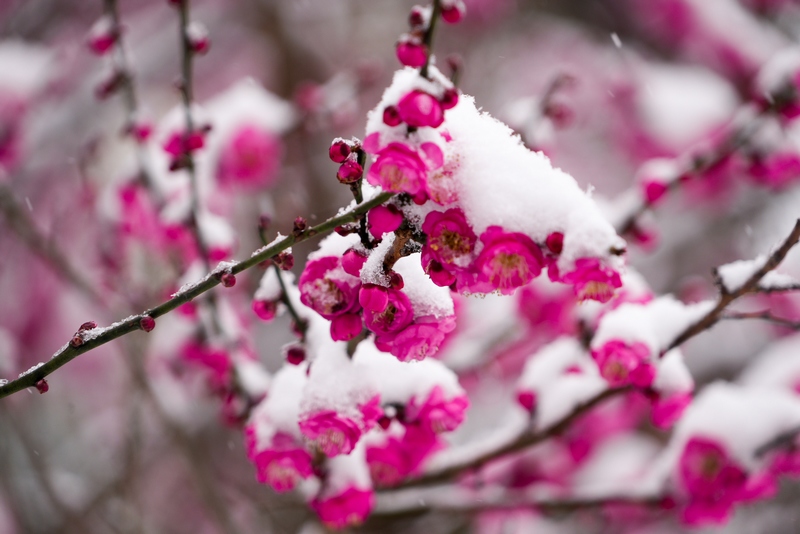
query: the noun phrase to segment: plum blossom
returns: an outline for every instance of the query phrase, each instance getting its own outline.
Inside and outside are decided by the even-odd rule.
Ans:
[[[284,492],[293,490],[299,480],[310,478],[313,473],[311,456],[304,446],[293,437],[285,433],[278,432],[273,435],[270,445],[265,448],[259,448],[257,443],[256,432],[253,426],[246,426],[245,431],[245,443],[248,457],[254,464],[256,468],[256,477],[259,482],[270,485],[276,492]]]

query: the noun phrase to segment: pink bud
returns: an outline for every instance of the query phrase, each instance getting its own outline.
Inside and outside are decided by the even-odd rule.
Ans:
[[[664,182],[654,181],[645,181],[643,184],[645,198],[648,204],[652,205],[659,201],[666,193],[669,187]]]
[[[94,321],[87,321],[80,326],[78,330],[79,332],[81,331],[90,330],[96,328],[97,328],[97,323]]]
[[[388,428],[391,424],[392,419],[384,415],[379,418],[377,422],[380,427],[385,430],[388,429]]]
[[[150,136],[152,134],[153,128],[152,124],[145,122],[136,122],[129,125],[126,132],[127,133],[132,136],[137,143],[142,143],[146,141]]]
[[[425,23],[425,15],[421,6],[414,6],[411,11],[409,15],[409,25],[413,28],[417,28],[423,26]]]
[[[566,128],[571,124],[574,117],[574,113],[572,109],[565,104],[559,102],[551,101],[547,105],[544,111],[544,114],[551,119],[555,127],[560,128]]]
[[[284,251],[272,258],[281,270],[287,271],[292,269],[294,265],[294,258],[292,254],[288,252]]]
[[[227,288],[233,287],[236,283],[236,276],[231,273],[225,273],[220,276],[220,281],[223,286]]]
[[[343,139],[337,138],[332,143],[329,149],[329,156],[332,161],[336,163],[343,163],[347,159],[351,152],[351,147],[349,143]]]
[[[287,362],[293,365],[298,365],[303,362],[306,358],[306,354],[305,349],[299,346],[292,346],[287,350],[286,354],[286,358]]]
[[[191,22],[186,29],[186,35],[190,49],[196,54],[203,55],[209,51],[210,47],[210,42],[207,30],[203,25],[198,22]]]
[[[264,321],[270,321],[276,317],[277,313],[277,302],[266,300],[254,300],[252,304],[252,309],[259,318]]]
[[[396,272],[392,272],[390,275],[390,285],[392,289],[399,290],[403,289],[404,285],[404,281],[402,276]]]
[[[465,14],[465,7],[463,3],[460,0],[453,2],[449,5],[443,6],[442,11],[442,18],[447,22],[453,24],[460,22],[463,18]]]
[[[74,348],[80,347],[83,343],[83,339],[80,335],[76,335],[70,340],[70,345]]]
[[[563,241],[564,237],[563,233],[559,232],[553,232],[547,236],[545,243],[547,247],[553,254],[558,255],[562,252],[563,248]]]
[[[330,329],[331,338],[335,341],[348,341],[356,337],[363,330],[361,315],[356,313],[346,313],[332,318]]]
[[[353,249],[349,249],[342,257],[341,262],[343,270],[348,274],[355,277],[360,277],[360,272],[367,259],[368,258]]]
[[[49,386],[46,380],[43,378],[36,382],[35,386],[39,393],[43,394],[49,391]]]
[[[91,51],[98,55],[103,55],[109,52],[113,47],[119,36],[119,29],[115,27],[112,19],[108,16],[104,16],[95,23],[90,30],[87,39],[87,44]]]
[[[431,95],[419,90],[414,90],[405,95],[399,102],[397,106],[397,110],[401,120],[410,126],[417,127],[432,127],[436,128],[442,124],[444,120],[444,116],[441,103]]]
[[[139,322],[139,325],[142,330],[146,332],[150,332],[155,328],[156,324],[155,320],[151,317],[147,315],[142,316]]]
[[[347,159],[340,167],[337,173],[337,179],[344,184],[349,184],[357,182],[363,176],[363,167],[354,159]]]
[[[396,47],[396,55],[401,64],[405,66],[417,68],[422,67],[427,61],[426,47],[417,40],[409,39],[409,40],[399,41]]]
[[[367,216],[368,220],[368,227],[371,233],[376,239],[380,239],[384,234],[393,232],[399,228],[403,221],[403,214],[393,205],[384,206],[382,205],[376,207],[369,211]]]
[[[448,88],[450,89],[446,89],[440,101],[442,109],[446,110],[451,109],[457,105],[459,99],[459,95],[457,90],[453,88]]]
[[[402,123],[397,107],[393,106],[389,106],[384,109],[383,116],[383,122],[387,125],[393,127],[398,125]]]
[[[305,218],[299,215],[293,222],[293,234],[298,235],[304,232],[308,228],[308,224]]]
[[[456,280],[455,275],[449,271],[445,269],[441,263],[435,260],[431,260],[428,266],[427,272],[434,284],[441,287],[450,287]]]
[[[532,413],[536,410],[537,398],[535,393],[530,391],[522,391],[517,394],[517,399],[518,403],[530,413]]]
[[[385,310],[388,305],[389,299],[385,288],[374,284],[364,284],[359,291],[359,302],[362,307],[373,312],[379,313]]]

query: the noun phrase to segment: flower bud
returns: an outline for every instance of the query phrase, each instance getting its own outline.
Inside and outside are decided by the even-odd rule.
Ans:
[[[306,353],[304,348],[300,346],[292,346],[287,350],[286,354],[286,358],[287,362],[293,365],[298,365],[303,362],[306,358]]]
[[[422,67],[427,61],[427,52],[426,48],[422,43],[415,39],[414,38],[399,41],[396,46],[396,55],[401,64],[405,66],[417,68]]]
[[[397,107],[393,106],[389,106],[384,109],[383,116],[383,122],[387,125],[392,127],[397,126],[402,123]]]
[[[259,319],[266,322],[273,320],[277,314],[277,304],[275,301],[265,300],[254,300],[252,304],[252,309]]]
[[[220,276],[220,281],[223,286],[227,288],[233,287],[236,283],[236,276],[231,273],[225,273]]]
[[[107,16],[102,16],[92,27],[89,32],[87,39],[87,45],[92,52],[98,55],[103,55],[109,52],[116,43],[119,36],[119,29],[115,27],[112,19]]]
[[[284,251],[279,253],[279,254],[272,258],[281,270],[287,271],[292,269],[294,265],[294,259],[293,254],[289,252]]]
[[[457,90],[453,88],[446,89],[440,101],[441,106],[443,110],[451,109],[457,105],[459,99],[459,95]]]
[[[84,323],[79,327],[78,331],[93,330],[91,329],[97,328],[97,323],[94,321],[88,321]]]
[[[46,380],[43,378],[36,382],[35,386],[39,393],[43,394],[49,391],[49,386]]]
[[[443,2],[442,11],[442,18],[447,22],[453,24],[460,22],[463,18],[465,14],[466,8],[461,0],[456,0],[449,2]]]
[[[363,168],[355,159],[351,158],[346,160],[340,167],[337,173],[337,179],[344,184],[351,184],[357,182],[363,176]]]
[[[347,141],[341,138],[336,138],[332,143],[329,149],[329,156],[332,161],[336,163],[342,163],[346,161],[351,152],[351,146]]]
[[[148,332],[152,331],[156,325],[155,321],[151,316],[145,315],[140,318],[139,325],[142,331]]]
[[[409,15],[409,24],[413,30],[414,29],[419,28],[426,24],[426,20],[427,18],[425,14],[424,8],[420,6],[414,6],[411,11]]]
[[[200,22],[191,22],[186,29],[186,36],[190,49],[195,53],[199,55],[204,55],[210,50],[210,42],[207,29]]]
[[[547,247],[553,254],[558,255],[562,252],[563,248],[563,241],[564,237],[563,233],[559,232],[553,232],[546,237],[545,243]]]
[[[307,223],[306,219],[299,215],[293,222],[293,231],[292,231],[294,235],[299,235],[303,233],[308,227],[308,223]]]

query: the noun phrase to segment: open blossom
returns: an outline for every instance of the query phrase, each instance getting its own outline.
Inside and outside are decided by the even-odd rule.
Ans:
[[[605,303],[609,301],[614,295],[615,290],[621,287],[622,283],[619,273],[609,267],[603,265],[598,258],[581,258],[575,261],[575,269],[561,277],[562,282],[573,285],[576,296],[581,300],[590,299]]]
[[[332,410],[325,410],[314,414],[301,420],[299,424],[301,432],[319,448],[326,456],[331,457],[343,454],[349,454],[353,449],[361,436],[362,432],[360,425],[355,421]]]
[[[407,296],[401,291],[393,289],[386,289],[387,302],[385,307],[381,311],[365,308],[364,313],[365,323],[368,329],[375,333],[378,337],[397,333],[411,323],[413,319],[413,308],[411,303]]]
[[[444,212],[432,211],[427,216],[421,228],[427,237],[423,250],[423,254],[435,260],[448,268],[463,267],[469,262],[477,240],[477,236],[467,221],[463,211],[458,208],[451,208]]]
[[[424,401],[420,401],[416,396],[411,399],[406,407],[405,417],[407,422],[414,423],[435,433],[440,433],[455,430],[465,419],[466,411],[469,406],[469,399],[464,395],[457,395],[448,399],[443,389],[438,385],[433,388]]]
[[[339,258],[334,256],[326,256],[309,262],[299,279],[298,284],[301,294],[301,302],[329,320],[340,315],[356,311],[359,309],[358,294],[360,283],[358,279],[344,272]]]
[[[388,145],[376,154],[376,158],[367,175],[367,180],[370,184],[381,187],[386,190],[399,193],[403,192],[416,195],[424,190],[428,167],[416,150],[404,144],[395,142]]]
[[[270,485],[276,492],[283,492],[292,490],[299,480],[309,478],[313,472],[311,455],[295,438],[287,434],[279,432],[273,436],[269,447],[260,450],[258,446],[254,427],[248,426],[245,430],[245,443],[249,459],[255,464],[257,481]]]
[[[412,127],[431,127],[435,128],[441,125],[444,120],[444,111],[440,102],[434,96],[419,90],[414,90],[404,96],[397,104],[397,110],[402,121]]]
[[[340,529],[361,524],[368,516],[374,506],[374,492],[370,489],[360,489],[352,485],[343,491],[332,496],[318,497],[311,502],[311,506],[325,525],[335,529]]]
[[[396,485],[408,476],[418,473],[423,461],[441,447],[437,434],[431,432],[419,425],[409,425],[404,428],[404,432],[402,436],[389,435],[382,443],[368,445],[366,449],[366,460],[369,467],[372,480],[375,485],[385,487]]]
[[[267,187],[274,182],[279,166],[281,154],[281,145],[279,140],[270,132],[252,125],[244,125],[237,130],[223,146],[219,155],[218,178],[221,184],[246,188]]]
[[[526,234],[507,232],[497,226],[490,226],[480,237],[483,247],[474,264],[477,275],[479,291],[488,292],[498,290],[504,294],[510,294],[517,288],[528,283],[540,274],[545,260],[540,249]]]
[[[431,316],[416,318],[411,324],[398,333],[380,336],[376,338],[375,342],[379,349],[389,352],[403,362],[424,359],[437,353],[448,333],[454,330],[456,325],[455,317],[451,316],[441,319]]]
[[[621,340],[612,340],[607,342],[598,349],[592,351],[592,356],[596,361],[601,374],[611,386],[618,387],[631,384],[641,388],[649,387],[654,380],[656,371],[654,366],[649,362],[650,350],[647,346],[640,342],[629,344]]]
[[[723,445],[712,439],[696,436],[689,440],[683,450],[677,468],[677,477],[681,487],[685,491],[688,502],[683,512],[683,521],[690,525],[721,524],[727,521],[736,503],[749,500],[752,496],[752,488],[748,488],[748,473],[730,455]]]

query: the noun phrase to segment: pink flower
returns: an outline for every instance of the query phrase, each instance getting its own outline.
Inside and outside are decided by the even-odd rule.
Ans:
[[[657,428],[666,429],[672,426],[679,420],[686,408],[691,404],[692,398],[691,392],[680,393],[664,397],[660,396],[654,401],[652,408],[651,419],[653,423]]]
[[[537,405],[537,395],[534,391],[524,390],[517,393],[517,402],[525,409],[530,413],[534,413],[536,409]]]
[[[730,516],[734,504],[744,498],[747,481],[747,472],[733,460],[723,446],[714,440],[702,437],[694,437],[687,442],[681,456],[677,468],[678,481],[686,493],[688,502],[683,512],[683,522],[690,525],[715,524],[724,524]]]
[[[374,208],[368,212],[367,216],[369,231],[376,239],[380,239],[384,234],[393,232],[399,228],[403,221],[403,215],[395,206],[391,205],[385,206],[381,205]]]
[[[197,342],[189,342],[184,347],[182,352],[183,358],[187,361],[195,363],[207,368],[211,373],[209,379],[213,387],[223,387],[228,384],[232,367],[232,363],[228,354],[225,350],[208,346]]]
[[[323,498],[319,496],[311,502],[311,506],[325,525],[331,528],[340,529],[361,524],[368,516],[374,506],[374,493],[370,490],[351,487],[333,496]]]
[[[541,250],[526,234],[506,232],[497,226],[491,226],[482,234],[480,238],[484,246],[474,263],[478,283],[487,288],[486,292],[497,290],[504,294],[511,294],[517,288],[526,284],[541,273],[544,260]]]
[[[327,256],[308,262],[297,283],[301,293],[301,302],[329,320],[336,316],[359,311],[358,295],[360,280],[344,272],[341,266],[340,259],[334,256]]]
[[[299,425],[301,432],[318,448],[327,456],[331,457],[343,454],[349,454],[354,448],[362,433],[360,426],[352,419],[342,416],[332,410],[325,410],[306,417],[300,420]]]
[[[440,319],[430,316],[424,316],[416,319],[406,328],[394,335],[377,336],[375,341],[378,348],[391,353],[401,361],[405,362],[415,360],[421,360],[437,353],[446,337],[456,326],[455,316],[451,316]]]
[[[393,192],[404,192],[415,195],[423,191],[428,170],[427,165],[416,151],[404,144],[395,142],[388,145],[376,154],[377,158],[369,170],[367,176],[367,181],[371,184]]]
[[[367,257],[353,249],[350,249],[342,255],[341,261],[342,267],[345,272],[357,278],[360,276],[360,272],[366,261]]]
[[[414,90],[404,96],[397,104],[397,110],[402,121],[413,127],[431,127],[435,128],[441,125],[444,120],[444,112],[441,104],[436,98],[429,94],[419,90]]]
[[[396,54],[399,61],[405,66],[417,68],[421,67],[426,63],[427,59],[426,47],[420,42],[416,40],[401,40],[396,47]]]
[[[782,153],[774,153],[765,158],[756,160],[752,163],[749,170],[753,180],[764,185],[775,189],[779,189],[788,186],[794,181],[800,179],[800,154],[789,152]]]
[[[521,317],[526,320],[529,327],[556,336],[562,334],[574,334],[577,329],[577,322],[575,318],[575,311],[576,301],[571,291],[567,287],[551,284],[547,286],[541,286],[534,283],[526,286],[520,291],[517,308]]]
[[[356,337],[362,330],[362,322],[361,315],[357,313],[345,313],[347,314],[338,315],[332,318],[330,329],[331,338],[335,341],[348,341]]]
[[[477,241],[477,237],[461,209],[457,208],[451,208],[444,212],[433,211],[428,214],[422,226],[422,230],[427,236],[426,242],[423,248],[423,254],[428,255],[446,267],[462,267],[469,262]]]
[[[369,466],[372,480],[375,485],[383,487],[389,487],[397,484],[407,477],[418,472],[424,460],[441,447],[437,435],[417,425],[410,425],[405,428],[403,437],[389,436],[383,444],[368,446],[366,450],[366,460]]]
[[[568,284],[572,284],[576,295],[580,300],[591,299],[606,303],[614,296],[614,291],[622,286],[621,278],[616,271],[603,265],[598,258],[581,258],[575,261],[575,269],[561,277],[561,281]]]
[[[624,341],[615,339],[607,342],[600,348],[592,351],[592,356],[597,364],[601,374],[612,387],[619,387],[631,384],[643,388],[649,387],[655,377],[655,367],[648,362],[650,355],[650,350],[644,343],[636,342],[630,345]]]
[[[275,434],[269,447],[260,451],[257,446],[257,440],[255,430],[251,425],[245,429],[245,443],[248,457],[255,465],[257,482],[268,484],[277,492],[284,492],[292,490],[300,479],[309,478],[313,472],[311,455],[290,435],[279,432]]]
[[[359,302],[362,307],[371,312],[379,313],[384,311],[388,305],[389,301],[389,297],[387,292],[387,288],[373,284],[363,284],[359,292]]]
[[[454,430],[464,421],[466,411],[469,406],[469,399],[464,395],[457,395],[451,398],[446,398],[443,389],[437,385],[430,392],[424,402],[420,405],[417,397],[412,397],[406,407],[405,418],[407,422],[416,424],[435,433],[441,433]]]
[[[237,187],[252,188],[269,187],[275,180],[279,166],[282,149],[280,141],[271,132],[253,125],[248,124],[240,127],[230,138],[222,148],[219,157],[217,177],[221,184]]]
[[[386,293],[388,301],[384,309],[380,311],[374,311],[365,307],[364,316],[365,323],[368,329],[380,336],[397,333],[411,323],[413,319],[413,310],[411,302],[405,294],[400,291],[393,289],[386,289]]]

